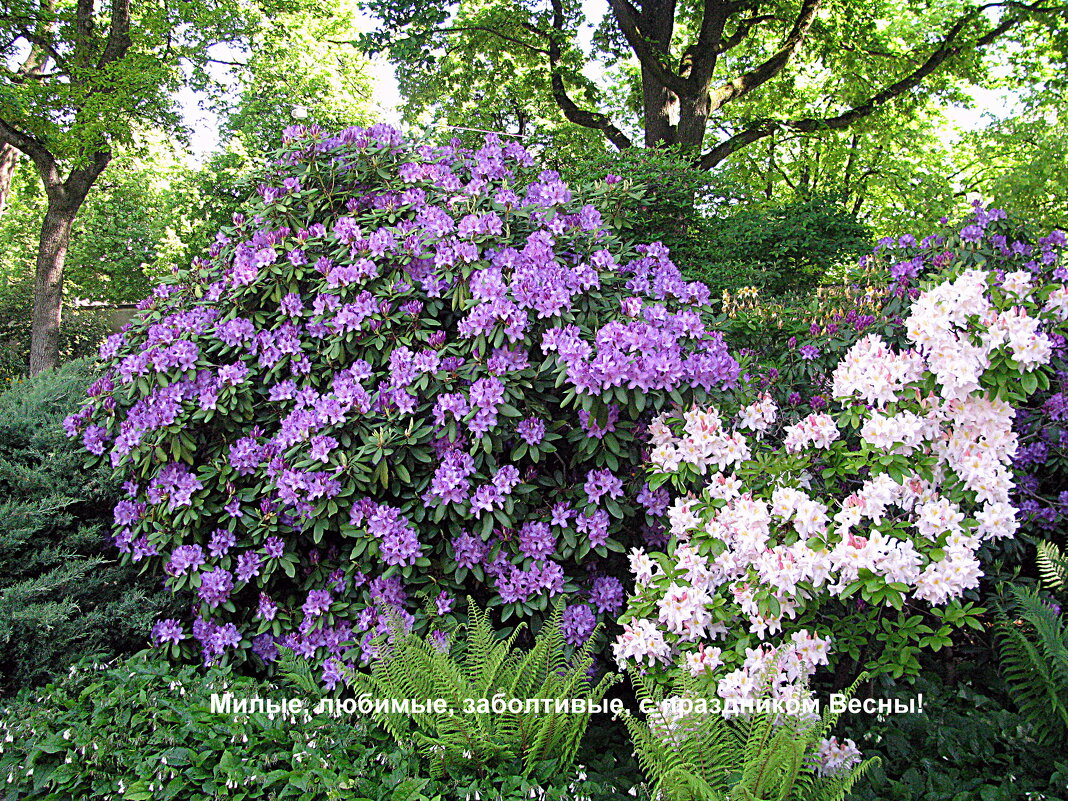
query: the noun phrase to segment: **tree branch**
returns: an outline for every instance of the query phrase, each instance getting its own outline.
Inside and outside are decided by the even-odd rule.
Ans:
[[[609,0],[609,5],[623,34],[642,66],[648,70],[661,85],[678,95],[689,96],[695,92],[695,85],[690,81],[681,77],[672,71],[661,62],[659,55],[642,33],[638,27],[636,11],[628,0]]]
[[[742,42],[748,35],[753,27],[760,24],[778,19],[774,14],[766,14],[739,21],[738,26],[734,34],[718,43],[715,49],[715,53],[719,55],[729,51]]]
[[[97,66],[101,68],[123,58],[131,44],[130,29],[130,0],[111,0],[111,17],[110,28],[104,49]]]
[[[55,157],[38,139],[17,129],[5,120],[0,119],[0,141],[17,149],[29,156],[33,161],[39,172],[46,189],[51,192],[63,184]]]
[[[842,130],[917,86],[947,60],[969,49],[967,45],[955,43],[962,30],[985,10],[995,7],[1022,8],[1033,13],[1045,13],[1057,10],[1053,7],[1044,7],[1039,3],[1025,6],[1013,3],[991,3],[975,9],[957,21],[944,36],[937,49],[931,53],[921,65],[903,78],[880,91],[864,102],[837,115],[821,118],[807,118],[789,121],[763,120],[721,142],[703,155],[697,163],[701,168],[708,169],[715,166],[740,149],[779,130],[790,130],[802,133],[811,133],[822,130]],[[971,50],[987,46],[1019,24],[1024,17],[1013,17],[1003,21],[978,38],[970,45]]]
[[[812,25],[822,0],[804,0],[791,30],[780,49],[764,62],[751,70],[720,86],[710,95],[710,111],[715,111],[730,101],[742,96],[762,85],[775,76],[782,70],[799,49]]]
[[[564,20],[562,0],[552,0],[554,31],[549,43],[549,59],[552,96],[568,121],[582,126],[601,131],[604,136],[621,151],[632,146],[632,141],[603,114],[580,109],[568,95],[564,84],[560,65],[561,57],[559,37],[564,35]]]

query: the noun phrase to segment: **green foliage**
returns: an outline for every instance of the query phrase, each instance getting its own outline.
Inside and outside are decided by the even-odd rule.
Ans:
[[[137,574],[137,566],[117,566],[108,537],[111,508],[120,493],[104,470],[84,470],[78,447],[64,436],[60,421],[76,407],[90,378],[84,363],[74,362],[57,371],[12,383],[0,397],[0,516],[5,521],[0,533],[0,693],[44,681],[58,674],[83,655],[94,653],[108,656],[132,652],[144,645],[145,633],[158,613],[176,608],[174,599]]]
[[[26,374],[28,368],[31,333],[30,311],[33,301],[33,278],[25,277],[15,282],[7,282],[0,279],[0,381],[9,381]],[[60,356],[62,360],[82,358],[96,353],[100,342],[111,331],[105,312],[98,309],[73,307],[66,310],[60,342]]]
[[[1037,741],[1048,744],[1063,742],[1068,733],[1068,630],[1059,612],[1039,597],[1037,592],[1015,585],[1009,585],[1011,596],[999,616],[998,628],[1002,672],[1010,689],[1012,698],[1025,718],[1031,723]]]
[[[400,745],[413,744],[425,760],[433,778],[483,776],[494,771],[544,779],[571,769],[590,714],[561,712],[541,699],[600,702],[619,674],[607,674],[594,685],[588,671],[592,663],[589,641],[569,658],[561,629],[561,611],[558,606],[527,650],[515,646],[523,627],[519,626],[502,640],[492,628],[488,611],[479,609],[469,598],[469,621],[461,638],[455,630],[450,648],[398,628],[376,640],[380,652],[373,662],[370,675],[349,674],[349,683],[358,695],[376,701],[414,702],[426,711],[375,709],[375,717]],[[308,668],[298,668],[291,656],[281,669],[302,690],[313,691],[316,684]],[[538,699],[539,703],[528,707],[527,699]]]
[[[357,27],[355,4],[347,0],[329,0],[314,11],[293,9],[264,20],[252,40],[250,53],[236,89],[218,100],[218,110],[222,115],[220,132],[225,140],[236,138],[249,153],[270,153],[279,144],[283,129],[295,123],[317,124],[328,130],[371,123],[370,104],[372,89],[364,58],[344,40],[355,38]]]
[[[769,798],[778,801],[840,801],[854,784],[878,760],[870,759],[825,777],[818,774],[812,762],[816,748],[834,726],[838,716],[827,712],[812,719],[766,712],[729,717],[714,711],[686,715],[674,720],[661,704],[684,700],[709,702],[706,684],[682,671],[672,674],[673,695],[665,699],[665,690],[652,677],[632,670],[631,677],[639,699],[647,708],[656,709],[645,722],[628,715],[624,717],[641,765],[654,784],[653,796],[673,801],[762,801]],[[857,683],[846,694],[851,697]]]
[[[873,241],[871,231],[833,197],[823,196],[800,197],[768,204],[747,204],[707,222],[704,228],[705,238],[698,258],[683,259],[689,267],[688,276],[706,283],[717,297],[724,289],[732,291],[741,286],[755,286],[767,295],[775,296],[809,290],[821,283],[835,269],[855,262],[859,256],[870,251]]]
[[[394,746],[384,734],[365,723],[323,715],[272,715],[258,711],[247,713],[211,711],[211,695],[231,693],[235,699],[286,700],[285,694],[270,686],[214,668],[204,675],[194,666],[177,667],[143,653],[111,666],[84,662],[39,695],[22,694],[3,711],[0,736],[13,738],[0,755],[0,777],[9,778],[0,791],[5,801],[118,798],[130,801],[208,801],[220,798],[316,800],[362,798],[371,801],[420,801],[429,782],[418,775],[414,754]]]
[[[631,149],[618,153],[598,153],[580,158],[558,153],[557,163],[561,173],[574,181],[596,179],[612,174],[623,179],[625,191],[613,194],[614,207],[605,210],[611,225],[640,241],[662,240],[686,277],[706,283],[716,299],[726,290],[733,293],[741,287],[754,286],[771,296],[810,290],[827,276],[872,250],[873,232],[835,196],[823,194],[795,194],[780,200],[754,201],[743,181],[731,176],[714,175],[693,166],[692,159],[676,149]]]
[[[950,662],[940,658],[940,666],[928,664],[922,676],[907,684],[886,683],[875,691],[878,697],[899,700],[904,704],[920,701],[918,712],[876,717],[855,715],[841,723],[866,754],[879,755],[880,761],[854,786],[851,801],[1065,801],[1068,797],[1068,764],[1061,745],[1043,746],[1034,741],[1029,727],[1003,698],[1003,687],[989,667],[993,654],[984,649],[974,653],[973,662],[954,665],[959,677],[952,684],[938,675]]]

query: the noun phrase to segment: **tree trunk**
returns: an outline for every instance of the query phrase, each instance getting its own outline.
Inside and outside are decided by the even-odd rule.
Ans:
[[[710,109],[710,99],[707,92],[702,92],[698,97],[684,97],[680,99],[680,112],[677,130],[677,142],[684,151],[693,153],[699,157],[704,140]]]
[[[50,198],[42,226],[36,266],[36,276],[31,335],[30,374],[35,375],[41,371],[54,368],[59,361],[59,343],[62,308],[63,270],[73,223],[80,203]]]
[[[678,114],[678,97],[658,80],[652,71],[643,65],[641,69],[641,82],[643,97],[643,114],[645,145],[651,148],[674,144],[674,123]],[[639,23],[641,30],[657,52],[665,54],[669,52],[674,26],[676,0],[643,0],[639,17]]]
[[[1,214],[6,206],[16,165],[18,160],[19,152],[13,147],[5,143],[0,143],[0,212]]]

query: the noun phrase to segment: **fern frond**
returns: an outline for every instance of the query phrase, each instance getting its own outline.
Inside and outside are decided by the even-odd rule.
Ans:
[[[998,614],[998,629],[1002,672],[1015,702],[1021,712],[1034,726],[1037,739],[1048,744],[1068,736],[1068,638],[1063,619],[1042,601],[1036,592],[1013,586],[1013,600]]]
[[[1061,591],[1068,590],[1068,558],[1062,553],[1057,545],[1048,541],[1039,541],[1037,545],[1037,554],[1036,561],[1038,570],[1044,586],[1053,591]]]

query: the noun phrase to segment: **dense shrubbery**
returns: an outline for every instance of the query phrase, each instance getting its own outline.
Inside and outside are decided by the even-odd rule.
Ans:
[[[108,372],[90,388],[91,404],[68,421],[69,431],[126,477],[127,498],[115,506],[116,542],[132,561],[161,563],[171,588],[194,590],[199,601],[192,633],[207,659],[256,657],[270,662],[280,639],[304,657],[345,658],[354,638],[363,662],[389,608],[411,608],[416,593],[431,594],[446,613],[461,590],[500,610],[502,622],[542,614],[553,595],[571,597],[563,621],[569,642],[583,643],[600,615],[614,616],[623,601],[615,555],[642,541],[646,512],[661,513],[661,496],[648,491],[639,472],[641,422],[672,403],[691,403],[736,379],[737,365],[701,317],[709,290],[683,281],[661,245],[626,252],[591,205],[578,206],[554,172],[533,175],[523,149],[489,139],[479,152],[418,147],[385,126],[327,138],[315,130],[294,129],[257,204],[218,237],[207,258],[158,288],[133,326],[101,348]],[[157,641],[190,651],[187,632],[178,621],[165,621],[155,629]],[[614,184],[602,181],[594,194],[611,195]]]
[[[60,421],[78,406],[90,379],[85,362],[74,362],[59,370],[10,384],[0,398],[0,517],[4,522],[0,535],[0,690],[5,693],[19,687],[34,685],[65,671],[70,664],[89,653],[110,656],[143,648],[148,630],[157,615],[177,608],[168,593],[160,589],[157,577],[138,577],[137,567],[119,565],[110,538],[111,508],[119,497],[119,488],[104,469],[83,470],[84,452],[64,436]]]
[[[561,167],[561,171],[579,181],[590,175],[613,174],[621,180],[621,189],[602,210],[614,226],[641,241],[663,241],[686,277],[706,283],[717,302],[724,290],[732,294],[744,287],[756,287],[769,296],[793,293],[805,293],[871,250],[874,234],[835,198],[821,195],[799,196],[787,201],[761,202],[722,185],[707,171],[694,167],[688,157],[672,151],[633,148],[621,152],[589,157]]]

